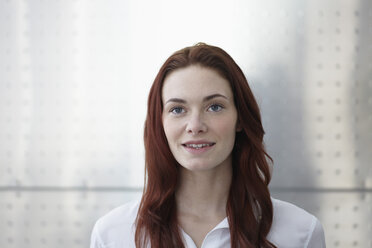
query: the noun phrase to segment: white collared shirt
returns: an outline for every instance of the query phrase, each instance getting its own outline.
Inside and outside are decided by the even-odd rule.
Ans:
[[[292,204],[272,198],[274,213],[272,226],[267,237],[269,241],[276,245],[279,248],[326,248],[323,228],[317,218],[304,210]],[[135,229],[134,224],[139,205],[139,201],[132,201],[117,208],[111,211],[97,221],[92,231],[90,248],[135,248],[134,237]],[[225,218],[205,236],[201,248],[230,248],[230,236],[228,220]],[[186,248],[197,248],[192,238],[181,229]]]

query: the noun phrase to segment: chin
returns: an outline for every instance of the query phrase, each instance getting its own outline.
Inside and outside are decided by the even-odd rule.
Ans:
[[[204,164],[190,164],[183,166],[182,164],[181,167],[187,170],[192,171],[205,171],[211,169],[213,169],[215,166]]]

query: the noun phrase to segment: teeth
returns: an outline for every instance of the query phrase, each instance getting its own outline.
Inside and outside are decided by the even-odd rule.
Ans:
[[[203,147],[211,146],[213,144],[186,144],[186,147],[195,148],[195,149],[199,149]]]

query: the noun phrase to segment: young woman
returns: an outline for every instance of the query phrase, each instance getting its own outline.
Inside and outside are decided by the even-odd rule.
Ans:
[[[270,177],[270,171],[268,163],[271,159],[266,152],[263,143],[264,130],[262,126],[259,108],[241,69],[225,51],[217,47],[200,43],[176,52],[167,59],[156,77],[149,94],[147,118],[145,124],[144,139],[146,155],[146,181],[141,201],[130,202],[112,211],[97,221],[92,233],[91,248],[125,248],[130,247],[173,248],[186,247],[221,248],[229,247],[250,248],[259,247],[268,248],[297,247],[318,248],[325,247],[324,234],[321,224],[314,216],[291,204],[271,198],[268,188]]]

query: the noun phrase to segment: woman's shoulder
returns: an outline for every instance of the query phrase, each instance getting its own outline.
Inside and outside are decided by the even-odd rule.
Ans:
[[[280,247],[307,247],[309,248],[316,247],[320,248],[325,247],[324,232],[321,224],[317,218],[303,209],[291,203],[272,198],[273,208],[273,220],[271,229],[268,235],[269,240]]]
[[[120,206],[115,208],[107,213],[105,215],[98,219],[97,223],[102,226],[111,226],[114,224],[133,223],[137,215],[138,210],[140,202],[140,200],[132,200]]]
[[[310,223],[314,221],[315,217],[315,216],[309,213],[303,209],[291,203],[273,198],[272,199],[274,215],[274,221],[278,222],[285,221],[286,223],[290,223],[296,225],[301,225]]]
[[[91,237],[91,248],[106,247],[134,247],[134,240],[135,226],[134,226],[140,202],[140,200],[133,200],[118,207],[112,210],[97,220],[94,226]]]

